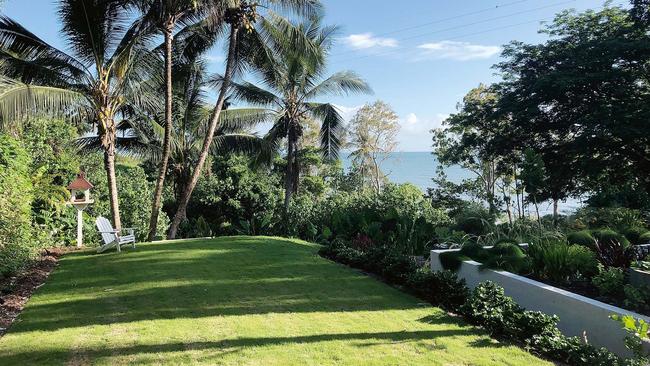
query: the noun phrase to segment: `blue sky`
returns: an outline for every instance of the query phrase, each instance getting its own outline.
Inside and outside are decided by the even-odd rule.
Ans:
[[[497,79],[491,66],[499,61],[500,47],[513,39],[530,43],[544,41],[544,36],[537,33],[542,21],[550,21],[558,11],[569,8],[580,10],[601,8],[605,1],[599,0],[416,0],[401,3],[385,0],[324,0],[326,11],[325,23],[339,25],[341,29],[330,59],[329,71],[353,70],[366,79],[374,90],[374,95],[339,97],[331,99],[348,116],[365,103],[380,99],[390,104],[400,117],[402,127],[399,137],[399,151],[430,151],[431,139],[429,130],[440,125],[445,116],[455,111],[457,104],[466,92],[480,83],[489,83]],[[59,35],[59,26],[56,16],[56,2],[52,0],[6,0],[4,13],[20,22],[33,32],[54,45],[65,49],[65,45]],[[215,72],[221,68],[223,56],[220,48],[215,48],[208,57],[212,61]],[[614,4],[627,4],[625,0],[616,0]]]

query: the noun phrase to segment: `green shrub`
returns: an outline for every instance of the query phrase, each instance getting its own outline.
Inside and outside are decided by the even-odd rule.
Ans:
[[[480,325],[484,327],[492,334],[500,335],[505,333],[515,313],[522,312],[522,309],[509,297],[505,296],[503,288],[490,281],[486,281],[478,285],[472,292],[468,300],[462,307],[462,313],[467,316],[472,323]]]
[[[151,198],[153,194],[153,183],[148,181],[144,170],[141,166],[120,163],[115,166],[122,227],[134,228],[137,240],[144,240],[147,236],[151,211]],[[93,183],[95,187],[92,192],[95,198],[95,203],[86,210],[93,217],[102,216],[111,219],[110,203],[108,189],[107,178],[99,155],[95,154],[87,157],[85,164],[89,181]],[[169,219],[163,211],[158,217],[157,236],[163,238],[169,225]],[[101,241],[94,228],[88,235],[89,239],[94,240],[97,245]]]
[[[455,223],[454,230],[462,231],[475,236],[480,236],[488,234],[493,226],[494,219],[487,209],[477,205],[473,205],[461,211],[454,217]]]
[[[643,286],[637,287],[630,284],[626,284],[623,289],[624,297],[624,304],[628,309],[643,313],[647,313],[650,309],[650,288],[647,286]]]
[[[591,278],[598,273],[598,261],[594,253],[588,248],[578,245],[572,245],[568,247],[569,251],[568,256],[574,271],[580,275],[586,278]]]
[[[417,295],[435,305],[439,305],[448,310],[452,311],[456,311],[466,302],[469,292],[464,280],[458,278],[455,273],[448,271],[441,271],[433,272],[426,268],[422,268],[411,274],[407,282],[408,287],[415,291]]]
[[[37,236],[39,231],[32,229],[32,217],[33,187],[30,177],[30,166],[31,160],[27,152],[17,140],[6,135],[0,133],[0,277],[11,275],[23,268],[30,260],[35,257],[42,245]]]
[[[564,284],[577,277],[584,277],[589,278],[597,273],[597,267],[598,263],[593,252],[587,248],[579,245],[569,245],[563,242],[555,241],[531,244],[528,249],[532,272],[538,276],[560,284]]]
[[[644,234],[649,233],[647,229],[643,227],[632,227],[623,231],[624,236],[629,240],[631,244],[636,245],[644,244],[644,243],[641,239],[641,238]]]
[[[505,242],[497,244],[492,248],[487,250],[487,254],[484,260],[483,265],[488,268],[503,270],[515,273],[525,272],[529,265],[529,261],[527,257],[519,246],[515,244]]]
[[[600,273],[593,277],[592,282],[601,295],[612,297],[618,297],[622,295],[623,288],[625,280],[624,270],[620,268],[601,268]]]
[[[593,249],[595,248],[595,239],[592,235],[590,231],[586,230],[581,231],[573,232],[567,235],[567,241],[571,244],[581,245],[582,246]]]
[[[621,231],[627,228],[634,227],[645,227],[645,222],[640,211],[638,210],[621,207],[601,208],[584,207],[578,210],[572,217],[573,227],[582,229],[587,228],[591,229],[610,228]]]

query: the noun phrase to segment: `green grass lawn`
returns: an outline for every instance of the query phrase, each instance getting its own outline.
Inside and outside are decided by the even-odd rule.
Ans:
[[[100,255],[84,252],[65,256],[46,284],[32,297],[18,320],[0,341],[0,365],[75,365],[190,364],[225,365],[551,365],[516,347],[499,344],[477,329],[466,325],[441,311],[359,272],[323,259],[317,255],[318,246],[300,241],[270,238],[231,237],[211,240],[193,240],[139,245],[137,249]]]

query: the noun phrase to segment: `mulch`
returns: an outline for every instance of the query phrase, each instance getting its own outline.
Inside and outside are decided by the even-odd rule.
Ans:
[[[4,335],[12,323],[16,319],[35,290],[42,286],[49,276],[51,272],[55,269],[61,256],[71,250],[62,248],[45,249],[38,260],[37,260],[25,270],[14,276],[0,279],[0,338]]]

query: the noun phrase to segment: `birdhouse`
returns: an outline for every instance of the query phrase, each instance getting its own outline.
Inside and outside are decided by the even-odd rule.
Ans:
[[[90,191],[94,186],[86,180],[84,171],[80,171],[75,180],[67,187],[71,192],[70,204],[76,208],[77,212],[77,247],[82,247],[83,243],[83,217],[82,212],[87,206],[93,202],[90,197]]]
[[[90,190],[94,187],[91,183],[86,180],[85,174],[82,170],[77,176],[77,178],[67,187],[71,192],[70,204],[75,205],[87,205],[93,202],[90,197]]]

